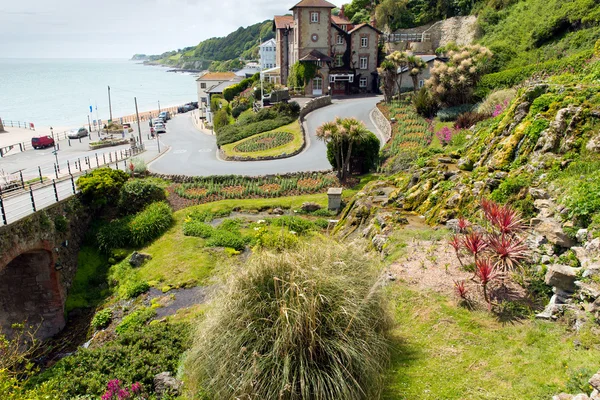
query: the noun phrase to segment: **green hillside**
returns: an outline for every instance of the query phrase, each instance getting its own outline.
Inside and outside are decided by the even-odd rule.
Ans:
[[[224,37],[215,37],[202,41],[196,46],[171,51],[158,55],[148,56],[149,63],[165,65],[187,69],[207,69],[223,71],[240,68],[244,63],[238,60],[254,60],[258,58],[258,46],[260,40],[264,41],[274,37],[271,20],[264,21],[247,27],[241,27]]]

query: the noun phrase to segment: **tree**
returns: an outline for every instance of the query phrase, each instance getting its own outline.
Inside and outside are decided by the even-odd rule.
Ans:
[[[356,143],[353,147],[351,165],[356,158],[361,159],[362,172],[372,171],[376,169],[379,161],[380,141],[376,135],[370,132],[365,139]],[[337,168],[336,159],[336,154],[339,154],[339,150],[331,142],[327,144],[327,158],[333,168]],[[347,142],[342,144],[343,146],[347,146]]]
[[[229,116],[226,110],[224,109],[220,109],[214,114],[214,118],[213,122],[214,130],[216,131],[225,126],[229,124]]]
[[[384,94],[384,99],[386,103],[392,102],[391,101],[394,93],[396,80],[397,69],[394,64],[390,61],[384,60],[378,69],[378,73],[381,78],[381,87]]]
[[[405,52],[395,51],[388,55],[385,59],[389,61],[395,66],[395,81],[397,85],[399,96],[402,92],[402,80],[403,76],[401,72],[408,66],[408,56]]]
[[[352,155],[354,144],[366,139],[370,133],[362,122],[354,118],[348,118],[342,119],[338,117],[332,122],[325,123],[318,128],[316,132],[318,139],[322,140],[328,144],[333,146],[334,152],[334,156],[338,172],[339,179],[343,181],[350,171],[350,162]]]
[[[431,78],[427,80],[426,85],[429,89],[433,97],[441,103],[448,106],[452,106],[469,103],[472,98],[474,88],[489,68],[492,56],[492,52],[488,49],[479,45],[464,46],[461,50],[457,51],[452,50],[447,53],[449,59],[447,63],[436,61],[431,69]]]
[[[392,32],[404,26],[408,26],[411,21],[406,19],[411,15],[407,9],[408,0],[383,0],[377,7],[375,11],[375,16],[378,27],[386,31]]]
[[[427,64],[418,56],[407,56],[407,61],[409,73],[413,81],[414,92],[416,93],[418,89],[418,76],[423,70],[427,68]]]

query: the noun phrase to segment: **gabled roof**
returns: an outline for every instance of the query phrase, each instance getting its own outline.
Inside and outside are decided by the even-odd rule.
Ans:
[[[429,63],[435,60],[439,59],[440,58],[436,55],[415,55],[415,57],[418,57],[422,59],[425,63]],[[403,68],[398,68],[397,73],[404,73],[408,71],[410,69],[407,67],[401,67]]]
[[[334,24],[339,25],[352,25],[351,21],[344,17],[333,15],[331,16],[331,20]]]
[[[233,81],[229,81],[223,82],[215,86],[208,90],[208,93],[213,94],[218,94],[222,93],[225,89],[238,83],[241,80],[237,80]]]
[[[330,62],[334,59],[322,53],[317,50],[312,50],[312,51],[300,59],[299,61],[321,61]]]
[[[347,33],[352,33],[364,27],[368,27],[380,34],[384,34],[381,31],[371,25],[367,23],[364,23],[357,25],[351,30]]]
[[[236,74],[232,72],[208,72],[198,77],[197,81],[203,80],[204,81],[229,81],[235,78]]]
[[[290,28],[294,21],[293,16],[289,16],[288,15],[284,16],[276,16],[274,17],[274,21],[275,29],[283,29]]]
[[[309,8],[307,7],[314,8],[330,8],[332,9],[337,7],[333,4],[327,1],[323,0],[302,0],[289,10],[292,10],[296,8],[303,8],[301,7]]]
[[[269,47],[277,45],[275,39],[272,38],[266,41],[261,44],[260,43],[260,47],[265,47],[269,46]]]

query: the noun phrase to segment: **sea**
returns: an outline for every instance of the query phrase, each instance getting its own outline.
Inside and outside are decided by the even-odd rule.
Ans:
[[[113,118],[135,114],[134,96],[136,97],[139,111],[150,111],[166,107],[180,105],[197,100],[196,76],[188,73],[168,72],[168,68],[144,65],[138,61],[119,59],[0,59],[0,118],[7,120],[31,122],[38,126],[70,127],[87,124],[87,119],[107,121],[109,117],[108,85],[109,86]]]

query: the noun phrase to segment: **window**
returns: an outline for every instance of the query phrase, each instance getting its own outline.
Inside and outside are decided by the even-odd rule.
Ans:
[[[337,35],[337,44],[341,45],[342,43],[343,45],[344,41],[342,35]]]
[[[366,48],[364,47],[368,47],[368,37],[361,37],[361,47]]]
[[[318,60],[317,62],[316,60],[316,64],[320,69],[322,66],[322,61]]]
[[[367,77],[361,77],[359,82],[359,86],[362,88],[366,88],[367,86]]]
[[[347,31],[347,25],[343,24],[345,25],[341,25],[342,30]]]
[[[312,23],[318,23],[319,21],[319,13],[317,12],[311,12],[310,17],[311,24]]]
[[[206,83],[202,82],[200,84],[201,89],[206,89]]]
[[[337,56],[336,54],[336,60],[335,65],[336,67],[340,67],[343,66],[344,62],[343,61],[343,56],[342,54],[338,54]]]
[[[366,57],[360,57],[360,66],[359,68],[364,70],[367,69],[368,69],[368,58]]]
[[[424,80],[420,80],[419,83],[419,88],[422,88],[424,85]]]
[[[315,77],[313,81],[313,90],[322,90],[322,79],[319,77]]]

